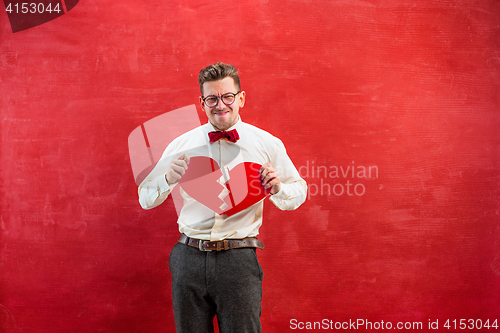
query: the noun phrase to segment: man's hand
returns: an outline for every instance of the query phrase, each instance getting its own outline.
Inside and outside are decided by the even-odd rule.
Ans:
[[[259,171],[261,175],[261,179],[262,183],[266,189],[272,187],[271,190],[271,194],[273,195],[279,192],[281,188],[281,184],[277,170],[273,168],[270,164],[266,162],[261,168]]]
[[[171,185],[179,181],[186,171],[187,170],[190,158],[189,157],[185,152],[184,154],[173,160],[168,171],[166,175],[166,180],[169,185]]]

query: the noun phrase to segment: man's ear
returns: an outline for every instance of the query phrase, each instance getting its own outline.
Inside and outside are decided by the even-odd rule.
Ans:
[[[245,99],[246,95],[245,91],[241,91],[239,95],[240,101],[240,108],[242,108],[243,107],[245,103]]]
[[[204,107],[204,103],[203,98],[202,96],[199,96],[199,99],[200,105],[203,111],[205,111]]]

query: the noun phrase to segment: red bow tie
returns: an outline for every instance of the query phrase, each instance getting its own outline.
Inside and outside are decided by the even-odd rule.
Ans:
[[[228,140],[229,141],[235,143],[238,139],[239,141],[239,136],[235,128],[234,130],[226,131],[217,131],[209,132],[208,134],[210,139],[210,143],[213,143],[218,141],[223,138]]]

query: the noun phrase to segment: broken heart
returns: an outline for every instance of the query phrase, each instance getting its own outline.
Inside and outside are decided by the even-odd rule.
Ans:
[[[222,179],[223,174],[218,165],[214,160],[208,157],[200,156],[195,156],[190,159],[189,166],[186,172],[179,182],[179,184],[186,193],[191,197],[220,215],[224,213],[229,216],[233,215],[251,206],[265,198],[269,194],[271,189],[264,189],[261,183],[259,170],[261,165],[251,162],[245,162],[237,165],[232,169],[228,171],[229,179],[226,183]]]

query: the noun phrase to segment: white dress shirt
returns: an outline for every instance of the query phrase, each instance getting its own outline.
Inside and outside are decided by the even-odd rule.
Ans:
[[[262,165],[268,161],[278,172],[281,183],[281,188],[279,192],[270,196],[270,201],[281,210],[293,210],[297,208],[305,201],[307,193],[307,184],[300,176],[297,170],[288,156],[282,141],[265,131],[244,122],[239,118],[236,124],[227,130],[237,129],[240,139],[235,143],[222,139],[210,145],[208,133],[215,130],[209,122],[178,137],[169,144],[155,167],[139,186],[139,201],[143,209],[151,209],[161,204],[168,196],[177,183],[169,186],[166,180],[166,174],[173,159],[186,152],[189,157],[198,156],[207,156],[215,160],[224,174],[241,162],[254,162]],[[263,200],[231,216],[224,214],[220,215],[189,196],[181,187],[180,192],[184,203],[178,218],[179,231],[189,237],[206,240],[215,241],[226,239],[238,239],[257,236],[262,222]]]

